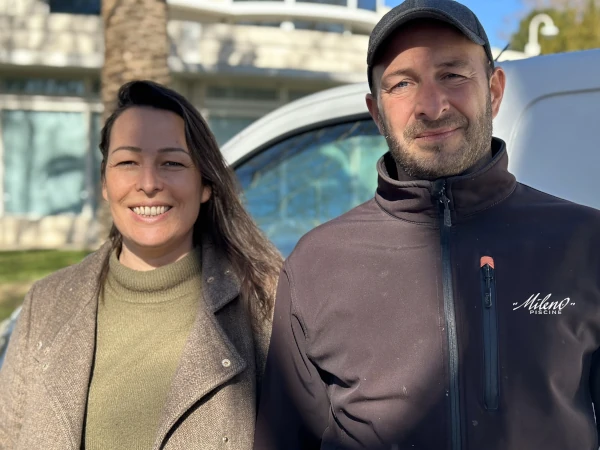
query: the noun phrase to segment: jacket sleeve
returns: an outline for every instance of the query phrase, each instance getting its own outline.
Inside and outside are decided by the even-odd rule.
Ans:
[[[5,359],[0,371],[0,442],[4,450],[13,449],[16,445],[23,420],[23,413],[28,376],[28,367],[30,359],[29,346],[30,312],[33,288],[26,296],[14,329],[10,338]]]
[[[284,267],[279,280],[274,314],[273,329],[261,391],[254,445],[254,450],[319,450],[323,433],[326,429],[330,406],[326,389],[317,369],[306,354],[308,345],[305,325],[299,312],[294,306],[293,282],[288,272]]]

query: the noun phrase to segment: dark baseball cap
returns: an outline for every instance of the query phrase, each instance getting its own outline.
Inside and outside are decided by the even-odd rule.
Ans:
[[[442,21],[454,26],[473,42],[483,47],[492,66],[494,62],[489,41],[483,27],[473,12],[467,7],[457,1],[451,0],[407,0],[392,9],[384,15],[371,32],[368,48],[367,58],[369,87],[372,87],[372,71],[375,60],[387,39],[402,26],[415,19],[433,19]]]

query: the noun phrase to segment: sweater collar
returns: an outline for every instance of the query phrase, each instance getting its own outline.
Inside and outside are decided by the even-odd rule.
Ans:
[[[508,156],[505,144],[502,140],[493,137],[492,144],[492,160],[485,166],[475,172],[432,181],[426,180],[409,180],[399,181],[391,176],[390,172],[395,171],[395,162],[388,151],[378,162],[377,166],[378,174],[378,186],[375,198],[378,204],[388,213],[400,219],[423,224],[438,224],[440,215],[440,199],[442,192],[446,195],[453,223],[459,221],[463,218],[484,210],[503,200],[512,193],[516,185],[515,177],[508,171]]]
[[[201,282],[201,253],[199,249],[194,249],[181,259],[170,264],[147,271],[140,271],[129,268],[120,263],[117,256],[117,252],[113,250],[109,260],[109,270],[105,288],[114,293],[113,298],[130,303],[159,303],[175,300],[200,290]]]
[[[137,300],[152,303],[169,297],[178,297],[187,292],[190,283],[197,287],[201,285],[204,301],[209,311],[216,312],[238,296],[241,291],[241,283],[227,255],[217,247],[209,234],[205,233],[201,237],[202,244],[179,261],[147,272],[140,272],[121,266],[114,253],[110,255],[110,269],[107,283],[112,280],[113,284],[117,284],[122,288],[127,290],[130,298],[134,293]]]

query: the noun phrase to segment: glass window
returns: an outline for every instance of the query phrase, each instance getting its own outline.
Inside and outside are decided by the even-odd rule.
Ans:
[[[61,112],[14,111],[4,110],[2,114],[2,137],[4,146],[5,192],[4,205],[6,214],[31,214],[40,216],[71,212],[77,213],[81,211],[87,192],[85,188],[85,172],[88,144],[83,113]]]
[[[302,30],[310,30],[327,32],[336,33],[342,33],[345,31],[345,27],[343,24],[335,23],[312,22],[302,21],[294,21],[294,25],[295,29]]]
[[[375,0],[357,0],[357,5],[359,9],[363,9],[372,11],[376,11],[377,9],[377,1]]]
[[[373,121],[369,119],[327,127],[303,133],[281,142],[250,159],[236,169],[244,192],[246,206],[264,232],[287,257],[300,237],[314,227],[347,211],[374,196],[377,183],[376,162],[387,150],[387,145]]]
[[[92,167],[91,168],[92,182],[91,186],[93,186],[95,190],[91,193],[92,197],[90,200],[91,205],[94,210],[98,209],[101,194],[100,190],[100,172],[102,159],[102,155],[99,147],[101,135],[100,135],[103,124],[102,121],[102,113],[92,113],[91,134]]]
[[[248,100],[277,101],[279,98],[278,90],[274,89],[264,88],[234,87],[208,86],[206,92],[207,98],[214,99]]]
[[[85,93],[85,84],[83,80],[72,80],[44,78],[6,78],[2,83],[2,91],[9,94],[32,95],[46,95],[69,96],[83,96]]]
[[[334,5],[343,6],[347,6],[347,0],[295,0],[298,2],[316,3]]]
[[[274,27],[278,28],[282,26],[280,21],[276,22],[262,21],[258,21],[242,20],[235,23],[239,25],[250,26],[259,26],[270,27]],[[239,1],[241,0],[237,0],[235,1]]]
[[[98,78],[94,78],[91,83],[91,94],[95,96],[100,96],[101,90],[101,80]]]
[[[49,0],[50,12],[53,13],[86,14],[93,15],[100,15],[100,0]]]
[[[215,136],[219,145],[222,145],[239,132],[256,120],[255,118],[232,117],[209,116],[208,125]]]

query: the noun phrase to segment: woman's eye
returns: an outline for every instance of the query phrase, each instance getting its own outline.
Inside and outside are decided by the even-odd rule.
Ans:
[[[170,167],[183,167],[185,166],[181,163],[173,161],[168,161],[164,163],[165,166]]]
[[[126,160],[128,161],[122,161],[117,163],[116,165],[119,166],[127,166],[135,164],[135,162],[130,160]]]

